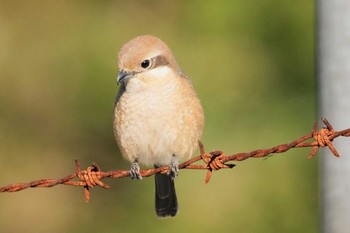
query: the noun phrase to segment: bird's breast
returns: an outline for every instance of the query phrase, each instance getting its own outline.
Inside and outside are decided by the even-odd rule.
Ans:
[[[173,154],[177,156],[181,159],[191,156],[198,140],[201,134],[195,114],[194,108],[198,107],[199,102],[195,94],[182,93],[181,82],[175,79],[171,82],[165,82],[160,85],[147,86],[147,83],[142,83],[142,80],[136,79],[128,84],[125,92],[119,101],[115,108],[114,127],[116,139],[123,155],[127,159],[132,161],[137,158],[141,163],[150,164],[169,164]]]

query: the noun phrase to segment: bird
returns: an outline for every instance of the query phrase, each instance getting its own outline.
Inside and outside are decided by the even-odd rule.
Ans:
[[[203,108],[190,80],[183,72],[177,63],[169,47],[160,38],[150,35],[143,35],[135,37],[123,45],[118,54],[118,62],[119,74],[116,82],[120,85],[114,105],[113,129],[115,138],[123,158],[130,162],[130,175],[132,179],[142,180],[139,164],[156,167],[168,166],[168,173],[155,173],[155,204],[156,214],[162,218],[175,216],[178,211],[178,205],[174,182],[179,172],[179,161],[190,159],[195,152],[202,137],[204,126],[204,113]]]

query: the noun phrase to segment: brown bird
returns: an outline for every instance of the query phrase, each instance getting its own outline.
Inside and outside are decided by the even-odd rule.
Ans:
[[[157,167],[166,165],[170,167],[168,174],[155,174],[156,198],[156,212],[159,217],[175,216],[178,210],[178,206],[174,183],[174,179],[179,172],[178,161],[189,159],[195,152],[202,135],[204,126],[204,116],[202,107],[190,81],[177,64],[171,51],[165,43],[155,36],[143,35],[135,38],[126,43],[121,49],[118,56],[119,75],[117,81],[121,85],[115,101],[114,114],[114,133],[117,143],[124,158],[131,162],[130,176],[134,179],[141,179],[139,163]]]

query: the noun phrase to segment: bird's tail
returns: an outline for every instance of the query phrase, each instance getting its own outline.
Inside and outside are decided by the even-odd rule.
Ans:
[[[155,202],[156,212],[159,217],[171,217],[175,216],[178,210],[178,206],[175,188],[174,181],[171,177],[166,174],[162,174],[159,173],[155,174]]]

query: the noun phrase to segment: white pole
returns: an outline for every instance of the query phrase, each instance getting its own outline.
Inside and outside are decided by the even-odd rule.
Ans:
[[[340,130],[350,128],[350,0],[319,0],[317,16],[318,18],[317,39],[318,65],[318,77],[320,117],[326,117],[336,130]],[[350,233],[350,145],[349,138],[342,140],[335,140],[335,146],[340,154],[340,159],[333,156],[330,152],[328,148],[323,149],[321,164],[321,208],[322,212],[321,225],[322,232],[327,233]]]

